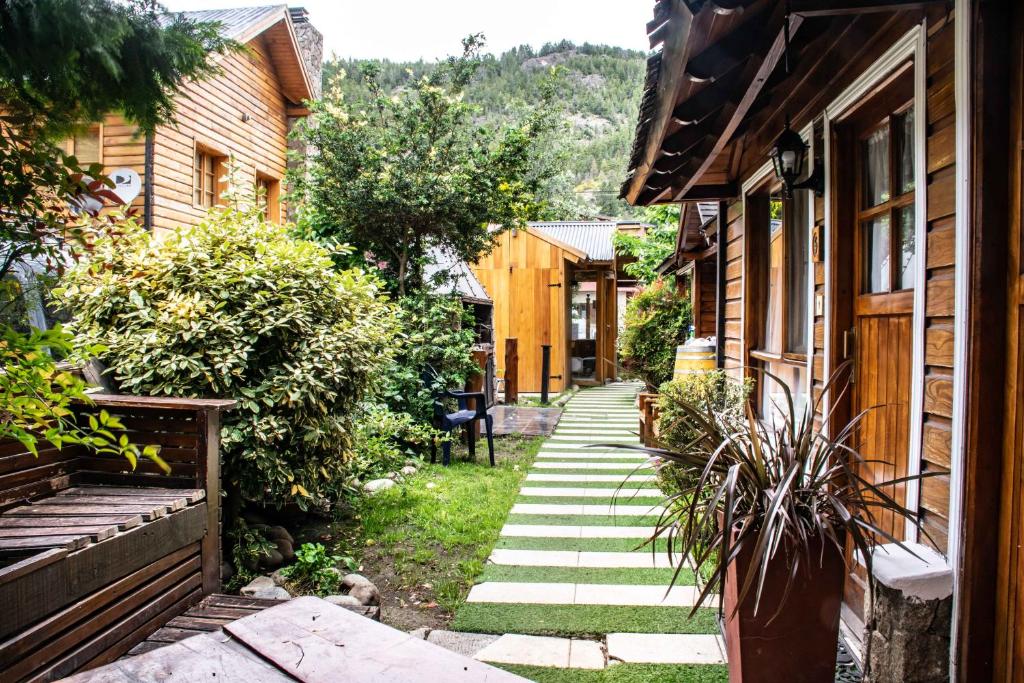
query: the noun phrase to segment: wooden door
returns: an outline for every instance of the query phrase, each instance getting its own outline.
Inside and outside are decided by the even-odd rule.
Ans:
[[[1024,334],[1024,227],[1021,222],[1024,211],[1024,12],[1014,11],[1011,69],[1010,149],[1009,225],[1006,340],[1007,344],[1003,459],[995,606],[994,681],[1006,683],[1024,680],[1024,345],[1020,342]]]
[[[844,341],[847,355],[854,360],[850,415],[863,414],[853,445],[866,461],[859,467],[866,480],[878,483],[902,477],[908,473],[914,287],[919,266],[915,245],[915,190],[912,91],[909,77],[899,78],[864,107],[848,124],[849,144],[846,148],[853,159],[852,196],[846,206],[848,228],[853,245],[851,326]],[[845,598],[848,606],[858,617],[863,618],[865,577],[859,568],[847,581]],[[905,538],[905,519],[891,512],[876,512],[875,524],[896,538]],[[905,502],[905,487],[900,484],[886,492],[899,502]]]

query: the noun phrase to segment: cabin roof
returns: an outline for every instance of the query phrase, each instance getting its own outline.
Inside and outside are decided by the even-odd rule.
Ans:
[[[424,274],[427,280],[433,282],[433,292],[441,294],[454,294],[459,296],[463,301],[493,305],[493,301],[480,281],[465,262],[445,254],[441,249],[432,249],[429,256],[429,261],[424,270]],[[439,277],[443,272],[448,277]]]
[[[632,152],[620,196],[635,206],[738,197],[740,182],[768,159],[768,152],[790,116],[792,129],[802,131],[838,93],[843,83],[922,19],[926,3],[916,0],[887,0],[883,3],[843,0],[657,0],[647,31],[652,51],[640,104]],[[787,9],[789,16],[789,50],[785,50]]]
[[[612,261],[615,256],[613,236],[621,227],[628,226],[644,227],[647,225],[634,221],[562,221],[558,222],[529,222],[528,227],[531,232],[542,234],[563,245],[567,245],[582,254],[589,261]]]
[[[163,22],[168,23],[178,16],[197,22],[217,22],[224,37],[246,44],[261,36],[265,39],[267,50],[275,68],[284,95],[292,104],[300,104],[305,100],[313,99],[315,91],[308,68],[303,58],[288,6],[284,4],[222,9],[215,9],[181,12],[170,12],[164,15]]]

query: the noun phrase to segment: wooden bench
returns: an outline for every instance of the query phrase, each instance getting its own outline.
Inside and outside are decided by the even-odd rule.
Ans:
[[[114,661],[174,617],[220,589],[220,484],[219,455],[220,412],[234,406],[234,401],[138,397],[102,394],[93,396],[96,405],[76,409],[81,415],[105,410],[120,417],[133,444],[158,444],[171,472],[168,476],[149,460],[141,459],[135,472],[123,458],[95,454],[80,447],[44,448],[42,443],[37,458],[16,442],[0,443],[0,668],[2,681],[53,680]]]

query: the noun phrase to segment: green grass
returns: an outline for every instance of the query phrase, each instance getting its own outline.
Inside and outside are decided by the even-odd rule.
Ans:
[[[614,505],[650,505],[659,504],[665,497],[656,491],[644,494],[634,494],[632,489],[626,490],[616,497],[556,496],[547,496],[521,495],[516,499],[517,503],[593,505],[608,505],[610,510],[614,512]]]
[[[495,664],[498,667],[538,683],[728,683],[727,667],[720,665],[616,664],[602,670],[562,669],[521,665]]]
[[[599,568],[487,565],[483,573],[477,579],[478,583],[486,581],[535,583],[574,583],[597,584],[649,585],[669,585],[675,570],[664,568]],[[677,581],[677,585],[694,585],[693,571],[685,567],[680,573]]]
[[[618,606],[510,604],[464,603],[459,609],[453,622],[453,629],[459,631],[502,634],[511,633],[542,635],[601,635],[614,632],[632,633],[718,633],[717,610],[713,608],[700,608],[693,618],[688,618],[689,608],[656,606],[652,607]]]
[[[501,537],[495,547],[505,549],[540,550],[588,551],[607,552],[651,552],[651,546],[645,543],[645,539],[633,538],[544,538],[522,537]],[[656,552],[664,552],[667,547],[667,539],[659,538],[656,542]]]
[[[660,518],[656,515],[635,516],[629,515],[561,515],[513,514],[508,516],[507,523],[512,524],[572,525],[585,526],[654,526]]]
[[[503,456],[495,469],[484,464],[485,454],[478,453],[477,463],[456,461],[449,467],[427,464],[406,483],[359,500],[357,510],[361,527],[356,541],[371,565],[387,562],[404,586],[433,585],[437,602],[452,612],[464,599],[476,576],[480,573],[517,494],[528,467],[543,440],[503,437],[496,445]]]

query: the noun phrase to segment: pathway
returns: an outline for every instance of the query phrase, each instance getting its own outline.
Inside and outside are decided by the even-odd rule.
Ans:
[[[506,667],[530,678],[563,681],[575,669],[580,680],[619,680],[601,673],[628,675],[629,681],[726,681],[715,609],[703,608],[692,618],[687,617],[696,594],[692,569],[684,567],[676,586],[667,592],[673,570],[665,553],[636,549],[658,518],[661,497],[643,454],[611,448],[587,448],[590,443],[637,444],[636,384],[621,383],[582,391],[568,402],[555,433],[545,441],[512,509],[485,570],[456,615],[454,629],[464,632],[502,634],[477,652],[476,658]],[[611,499],[620,483],[624,486],[613,508]]]

